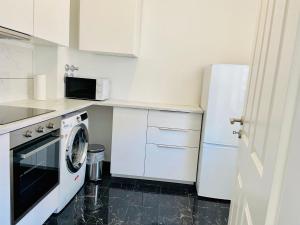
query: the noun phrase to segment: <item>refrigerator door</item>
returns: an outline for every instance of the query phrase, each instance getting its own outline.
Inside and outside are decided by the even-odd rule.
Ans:
[[[227,147],[223,146],[206,144],[202,144],[199,159],[197,181],[196,186],[198,195],[200,196],[219,199],[231,200],[233,195],[237,164],[238,149],[234,147]]]
[[[202,106],[205,110],[204,121],[204,127],[203,142],[206,143],[234,146],[238,146],[238,138],[233,133],[233,131],[237,131],[241,128],[239,124],[231,125],[229,121],[232,118],[239,118],[242,116],[246,91],[247,89],[249,67],[245,65],[235,65],[221,64],[219,65],[212,65],[207,71],[204,76],[202,98]]]

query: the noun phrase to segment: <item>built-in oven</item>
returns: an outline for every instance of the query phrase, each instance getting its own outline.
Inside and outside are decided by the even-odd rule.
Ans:
[[[60,118],[56,118],[51,120],[45,121],[10,133],[10,150],[11,160],[10,164],[11,170],[11,206],[12,224],[16,224],[49,193],[59,185],[59,161],[60,139]]]

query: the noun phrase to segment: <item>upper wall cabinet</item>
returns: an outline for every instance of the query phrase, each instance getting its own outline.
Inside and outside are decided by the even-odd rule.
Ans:
[[[138,56],[140,38],[141,14],[142,0],[80,0],[80,14],[79,49],[83,50],[106,53],[118,55],[124,55],[136,57]]]
[[[24,33],[31,35],[33,35],[33,0],[0,0],[1,7],[0,8],[0,26],[7,28]]]
[[[48,41],[56,43],[60,45],[69,46],[69,35],[70,13],[70,0],[34,0],[34,36]]]

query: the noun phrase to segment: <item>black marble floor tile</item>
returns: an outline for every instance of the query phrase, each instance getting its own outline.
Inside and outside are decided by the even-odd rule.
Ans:
[[[88,181],[61,213],[57,215],[52,215],[44,225],[178,225],[227,225],[229,210],[229,202],[218,201],[198,197],[194,186],[153,181],[140,180],[121,178],[112,178],[106,174],[101,181],[94,183]]]
[[[159,209],[159,213],[158,220],[159,224],[164,225],[193,225],[193,217],[191,209],[188,207],[179,207],[181,208],[176,207],[168,208],[160,206]]]
[[[146,207],[152,207],[157,208],[159,206],[160,198],[161,195],[158,193],[149,193],[145,192],[147,193],[143,193],[143,205],[141,206]]]

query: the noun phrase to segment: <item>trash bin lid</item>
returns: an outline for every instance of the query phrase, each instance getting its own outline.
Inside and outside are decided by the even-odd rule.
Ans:
[[[91,153],[97,153],[102,152],[106,149],[105,148],[103,145],[99,144],[89,144],[88,148],[88,152]]]

